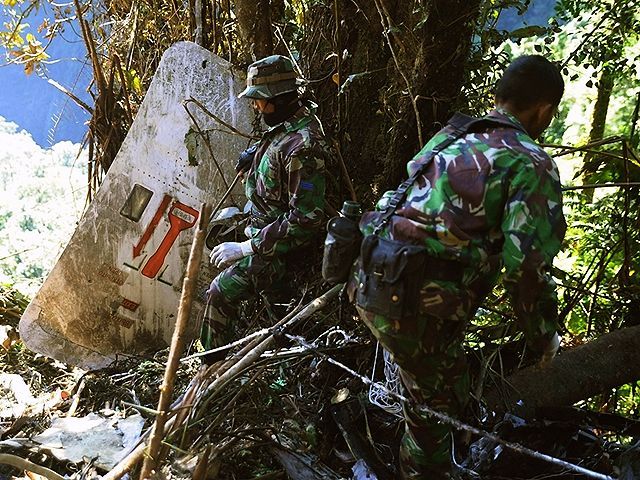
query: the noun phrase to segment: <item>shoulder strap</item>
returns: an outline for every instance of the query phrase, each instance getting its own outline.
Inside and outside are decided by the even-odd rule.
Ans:
[[[470,131],[481,126],[485,128],[494,127],[501,127],[519,129],[519,127],[509,122],[493,117],[486,116],[481,118],[477,118],[466,115],[456,111],[447,124],[448,127],[452,127],[452,131],[446,139],[429,152],[422,165],[407,179],[403,182],[394,193],[384,213],[379,217],[379,221],[374,230],[374,234],[378,234],[384,227],[400,205],[405,199],[407,191],[425,171],[435,156]]]

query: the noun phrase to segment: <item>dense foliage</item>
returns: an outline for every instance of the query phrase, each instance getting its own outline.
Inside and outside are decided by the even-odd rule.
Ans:
[[[3,0],[4,7],[16,12],[0,33],[8,61],[23,63],[27,72],[47,68],[46,40],[80,22],[96,79],[92,89],[95,101],[89,135],[91,189],[95,189],[113,159],[150,82],[163,51],[175,41],[194,40],[242,68],[254,58],[273,52],[293,55],[308,83],[307,92],[319,101],[324,122],[335,141],[335,150],[343,155],[359,198],[368,205],[403,175],[404,163],[454,108],[477,114],[491,108],[493,84],[514,54],[539,52],[560,63],[567,83],[565,99],[556,118],[546,134],[545,143],[558,162],[566,187],[566,211],[569,227],[563,250],[554,273],[560,286],[563,343],[568,346],[581,344],[608,332],[640,323],[640,187],[638,112],[640,101],[640,27],[640,0],[563,0],[536,25],[521,25],[507,30],[499,26],[500,12],[509,6],[525,13],[530,2],[515,0],[466,2],[463,10],[457,2],[404,0],[302,0],[179,2],[167,0],[109,0],[51,8],[56,15],[38,28],[26,24],[29,12],[43,1]],[[479,316],[468,340],[486,371],[499,371],[500,355],[523,349],[502,291],[497,289]],[[635,382],[587,401],[591,408],[639,416]],[[45,225],[5,206],[0,211],[0,232],[7,232],[11,221],[27,232]],[[45,268],[21,272],[15,263],[1,259],[5,273],[42,277]],[[349,195],[343,186],[342,199]],[[580,188],[586,183],[596,188]]]

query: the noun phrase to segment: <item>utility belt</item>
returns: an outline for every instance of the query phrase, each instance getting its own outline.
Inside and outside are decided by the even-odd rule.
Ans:
[[[462,262],[441,259],[428,255],[426,248],[382,238],[374,234],[364,238],[361,248],[357,274],[356,304],[363,309],[393,319],[413,318],[420,312],[420,292],[425,281],[430,280],[437,280],[461,283],[465,266]]]

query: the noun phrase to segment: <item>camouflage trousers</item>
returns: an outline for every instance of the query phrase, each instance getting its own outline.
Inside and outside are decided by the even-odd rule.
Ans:
[[[471,293],[465,293],[458,290],[448,290],[431,283],[421,289],[421,309],[417,318],[394,320],[358,308],[361,317],[378,340],[390,353],[400,368],[402,381],[409,396],[416,405],[422,404],[458,419],[463,412],[469,400],[470,382],[466,359],[462,344],[469,319],[474,310]],[[450,427],[434,419],[410,405],[404,405],[405,431],[400,448],[400,470],[404,479],[447,479],[451,469],[451,450],[452,432]]]
[[[286,271],[286,264],[283,258],[271,257],[266,258],[258,255],[251,255],[243,258],[218,274],[212,282],[207,293],[207,303],[203,313],[203,318],[200,336],[201,343],[206,350],[225,345],[233,340],[233,332],[237,318],[237,306],[240,301],[249,299],[279,280],[283,277]],[[209,362],[224,358],[224,351],[217,355],[213,355],[205,360]]]

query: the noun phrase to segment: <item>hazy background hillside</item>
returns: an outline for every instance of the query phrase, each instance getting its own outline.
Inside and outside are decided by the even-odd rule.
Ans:
[[[0,283],[14,284],[18,290],[31,295],[35,293],[71,235],[84,207],[86,193],[86,157],[78,157],[79,145],[68,141],[59,142],[50,148],[41,148],[29,133],[20,129],[16,124],[0,117],[0,190],[2,194],[0,205]]]

